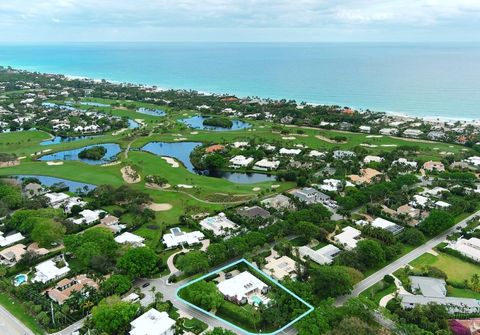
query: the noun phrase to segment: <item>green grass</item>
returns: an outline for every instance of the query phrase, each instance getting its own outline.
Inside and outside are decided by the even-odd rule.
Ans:
[[[40,325],[27,311],[25,305],[11,299],[4,293],[0,293],[0,304],[7,310],[17,319],[30,329],[33,333],[37,335],[41,335],[45,334],[45,332]]]
[[[390,285],[382,280],[360,294],[360,296],[365,297],[376,303],[376,305],[378,305],[381,299],[385,296],[389,294],[394,293],[396,289],[395,284],[391,283]]]
[[[448,280],[454,282],[458,283],[463,284],[464,280],[470,279],[472,275],[480,273],[480,266],[470,263],[456,257],[443,253],[439,252],[439,256],[436,256],[426,253],[416,259],[409,264],[417,269],[421,270],[424,266],[432,266],[438,268],[447,274]]]
[[[465,289],[457,288],[454,287],[449,285],[448,287],[447,285],[447,292],[448,296],[458,297],[463,298],[468,298],[479,299],[480,301],[480,294],[479,292],[475,292],[469,289]]]

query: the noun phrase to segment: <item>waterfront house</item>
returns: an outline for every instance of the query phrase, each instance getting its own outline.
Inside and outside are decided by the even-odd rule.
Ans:
[[[256,162],[253,167],[254,169],[259,170],[266,171],[279,169],[278,168],[280,164],[280,161],[276,160],[263,159],[261,160]]]
[[[64,193],[58,193],[52,192],[50,193],[46,193],[45,196],[49,205],[54,208],[59,208],[70,196]]]
[[[248,158],[242,155],[237,155],[230,159],[230,167],[237,168],[241,168],[248,167],[254,160],[254,158],[252,157],[248,157]]]

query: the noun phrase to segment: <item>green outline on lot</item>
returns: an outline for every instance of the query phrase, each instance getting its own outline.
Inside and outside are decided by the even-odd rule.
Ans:
[[[314,310],[314,307],[308,303],[274,279],[265,273],[249,262],[245,259],[241,259],[223,267],[204,275],[189,282],[177,288],[176,293],[176,297],[181,301],[191,307],[205,314],[238,330],[247,335],[257,335],[261,334],[266,335],[274,335],[282,332],[306,316]],[[279,329],[273,332],[269,333],[252,333],[247,331],[240,327],[205,310],[185,300],[179,296],[179,291],[195,283],[205,279],[222,271],[236,265],[241,263],[245,263],[250,268],[276,285],[288,293],[299,301],[307,307],[309,307],[307,311]]]

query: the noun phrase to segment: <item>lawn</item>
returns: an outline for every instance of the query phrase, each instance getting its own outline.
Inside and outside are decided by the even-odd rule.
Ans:
[[[360,296],[365,297],[369,299],[374,302],[377,306],[378,305],[381,299],[385,296],[392,293],[396,290],[395,284],[391,283],[389,284],[382,280],[377,283],[368,289],[364,291],[360,294]]]
[[[415,268],[420,269],[425,266],[432,266],[438,268],[447,274],[448,280],[462,284],[466,279],[470,279],[472,275],[480,273],[480,266],[467,262],[463,260],[447,254],[439,252],[439,256],[436,256],[426,253],[416,259],[409,264]]]
[[[5,294],[0,292],[0,304],[7,310],[16,318],[31,330],[35,335],[41,335],[45,334],[45,332],[40,325],[35,319],[35,318],[29,315],[24,304],[12,301],[12,299]]]

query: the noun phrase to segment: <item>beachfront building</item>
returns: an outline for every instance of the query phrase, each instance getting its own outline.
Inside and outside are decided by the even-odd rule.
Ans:
[[[5,236],[4,237],[4,232],[0,231],[0,247],[6,247],[25,239],[25,237],[20,233],[16,233]]]
[[[19,261],[20,261],[23,256],[27,251],[26,250],[26,246],[22,244],[17,244],[0,251],[0,264],[2,264],[8,266],[13,266]]]
[[[185,245],[192,246],[201,243],[200,241],[204,239],[204,234],[199,231],[187,232],[183,232],[180,227],[170,228],[170,233],[164,234],[162,240],[165,245],[167,249],[174,248]]]
[[[88,287],[98,289],[98,284],[92,279],[83,274],[76,276],[72,278],[66,278],[59,281],[53,288],[48,290],[47,293],[50,298],[51,299],[61,305],[75,292],[83,293],[81,292]]]
[[[152,308],[134,320],[130,323],[131,329],[128,335],[175,335],[175,327],[176,321],[170,318],[167,312],[160,312],[156,309]]]
[[[341,251],[339,248],[333,245],[329,244],[317,250],[314,250],[307,246],[302,246],[298,248],[299,255],[302,260],[306,261],[307,258],[314,262],[321,265],[330,264],[332,263],[334,259]]]
[[[39,264],[35,268],[36,272],[34,277],[32,281],[35,282],[40,282],[45,284],[58,279],[64,276],[70,272],[70,269],[68,264],[62,257],[57,260],[53,259],[48,260]]]
[[[264,283],[254,275],[247,271],[244,271],[231,278],[220,282],[217,287],[224,297],[226,299],[240,305],[248,303],[252,305],[258,305],[262,303],[266,304],[269,300],[265,295],[269,290],[269,286]]]
[[[361,238],[361,232],[358,230],[350,226],[346,226],[348,227],[343,228],[341,233],[335,236],[334,235],[334,240],[341,245],[347,250],[351,250],[355,248],[356,247],[358,242]]]
[[[273,208],[277,210],[289,209],[293,209],[294,207],[290,198],[282,194],[277,194],[279,195],[262,200],[261,203],[264,206],[268,208]]]
[[[280,164],[280,161],[276,160],[263,159],[259,161],[258,161],[254,164],[253,169],[264,171],[277,170]]]
[[[223,212],[215,216],[208,217],[200,221],[199,224],[205,229],[212,231],[215,236],[221,236],[229,234],[233,230],[237,228],[237,225],[233,221],[229,220]]]
[[[235,168],[241,168],[248,167],[254,160],[254,158],[250,157],[248,157],[248,158],[242,155],[237,155],[230,159],[230,167]]]
[[[449,243],[448,248],[455,250],[460,253],[464,256],[469,258],[476,262],[480,262],[480,239],[473,237],[469,239],[461,238],[456,241]]]
[[[130,245],[133,247],[143,247],[146,245],[143,243],[145,239],[143,237],[133,234],[129,232],[124,232],[124,233],[118,236],[114,239],[117,243],[126,245]]]

